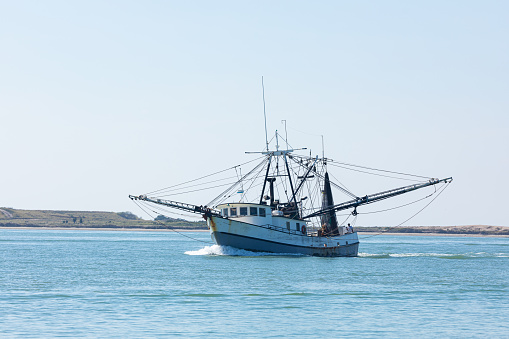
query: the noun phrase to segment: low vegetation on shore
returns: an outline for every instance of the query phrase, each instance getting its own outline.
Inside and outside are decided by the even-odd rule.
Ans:
[[[409,226],[401,227],[356,227],[355,230],[359,232],[393,233],[399,233],[428,234],[448,234],[455,235],[453,234],[482,235],[509,235],[509,227],[501,226],[475,225],[467,225],[465,226],[415,226],[407,227]]]
[[[1,207],[0,212],[0,227],[15,227],[67,228],[144,229],[173,229],[206,230],[207,226],[204,220],[196,222],[159,216],[153,220],[144,220],[130,212],[73,211],[26,210]],[[354,229],[359,232],[390,233],[439,234],[500,235],[509,235],[509,227],[502,226],[471,225],[467,226],[425,226],[399,227],[379,226],[373,227],[358,226]]]
[[[130,212],[118,212],[84,211],[60,211],[38,210],[24,210],[2,207],[0,210],[0,227],[18,227],[73,228],[113,228],[160,229],[169,228],[198,229],[206,229],[206,225],[205,221],[194,222],[181,219],[176,219],[163,217],[159,217],[154,220],[144,220]]]

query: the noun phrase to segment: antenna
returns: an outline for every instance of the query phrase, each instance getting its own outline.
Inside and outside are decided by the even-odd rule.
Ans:
[[[322,158],[325,159],[324,152],[324,139],[323,135],[321,135],[322,143]]]
[[[287,150],[289,149],[288,142],[287,132],[286,123],[287,121],[285,120],[280,121],[283,123],[284,123],[285,127],[285,136],[286,140],[285,138],[287,149]]]
[[[267,129],[266,114],[265,105],[264,88],[263,75],[262,78],[262,89],[263,105],[264,113],[265,129],[266,143],[266,147],[267,153],[269,150],[268,142]]]

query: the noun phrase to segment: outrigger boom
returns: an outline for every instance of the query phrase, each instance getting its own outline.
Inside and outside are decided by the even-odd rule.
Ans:
[[[129,195],[130,200],[140,200],[149,202],[161,205],[194,213],[203,214],[206,216],[221,216],[218,212],[211,209],[205,206],[201,206],[195,205],[179,202],[167,200],[159,199],[154,199],[150,198],[145,195],[133,196],[135,195]]]
[[[357,214],[356,209],[359,206],[382,200],[393,197],[416,190],[437,184],[443,182],[445,183],[452,182],[453,178],[449,177],[444,179],[430,179],[428,183],[410,185],[390,190],[369,195],[332,206],[326,209],[322,209],[305,216],[301,219],[306,219],[321,215],[326,213],[339,211],[351,208],[354,208],[353,214],[356,215]]]

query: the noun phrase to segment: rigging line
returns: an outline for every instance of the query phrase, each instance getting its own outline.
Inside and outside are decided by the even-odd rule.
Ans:
[[[312,193],[310,195],[310,202],[307,206],[309,207],[305,210],[312,212],[321,208],[321,206],[319,206],[319,202],[321,197],[321,193],[320,192],[322,191],[321,186],[319,180],[313,180],[313,182],[309,183],[310,182],[306,183],[307,185],[308,193]],[[320,219],[319,218],[318,216],[316,220]],[[313,206],[317,206],[316,208]]]
[[[385,175],[381,174],[373,173],[365,171],[354,169],[342,166],[332,163],[332,166],[341,168],[362,173],[384,177],[392,178],[396,179],[409,181],[416,182],[421,182],[423,181],[418,181],[414,179],[403,178]],[[428,179],[430,178],[425,178]]]
[[[261,168],[260,172],[261,171],[265,168],[264,163],[265,165],[265,160],[261,162],[237,182],[235,183],[230,187],[226,190],[224,191],[210,202],[209,205],[215,205],[217,206],[220,202],[224,201],[229,198],[234,194],[235,194],[235,189],[241,181],[247,181],[247,178],[251,176],[258,168]],[[228,192],[230,194],[227,196]],[[240,197],[243,198],[243,196]]]
[[[175,232],[183,236],[191,239],[197,241],[209,244],[214,244],[211,242],[209,242],[198,239],[196,239],[180,232],[175,228],[172,226],[162,223],[158,221],[154,220],[155,221],[162,226]],[[156,211],[152,210],[148,207],[145,208],[156,214],[165,216],[165,215]],[[140,206],[138,205],[143,211],[153,219],[154,219],[152,215]]]
[[[286,201],[288,202],[291,201],[291,200],[288,193],[289,187],[291,185],[284,180],[281,181],[281,186],[282,186],[286,197]],[[290,178],[291,174],[289,171],[289,167],[283,166],[285,172],[288,177],[289,180],[291,180]],[[279,194],[279,191],[278,192]]]
[[[235,170],[237,181],[240,181],[240,178],[238,172],[237,173],[237,168],[235,168]]]
[[[294,201],[297,203],[296,196],[294,196],[295,192],[292,189],[292,185],[290,185],[291,181],[291,176],[298,177],[298,172],[296,172],[294,167],[288,165],[288,161],[286,159],[284,168],[285,172],[289,179],[288,184],[286,181],[282,181],[282,185],[284,189],[287,201],[287,202]],[[289,188],[292,196],[290,197],[289,198],[288,193]]]
[[[332,181],[330,181],[331,184],[338,189],[347,195],[348,195],[353,198],[358,198],[358,196],[357,196],[348,190],[349,189],[344,188]],[[325,179],[324,175],[313,169],[310,171],[314,173],[322,179],[324,180]],[[299,166],[303,166],[304,168],[304,165],[299,163],[297,160],[292,158],[293,161]]]
[[[299,197],[301,205],[302,208],[302,199],[305,195],[305,191],[307,180],[303,177],[305,176],[307,172],[305,168],[301,166],[298,165],[297,167],[296,165],[297,171],[294,166],[291,167],[296,176],[295,183],[296,181],[295,196],[296,198]],[[304,180],[299,183],[299,178],[303,178],[300,180]],[[299,215],[303,215],[302,213]],[[298,203],[297,200],[296,203]]]
[[[347,218],[339,225],[343,226],[344,226],[344,225],[348,220],[351,216],[351,212],[350,214],[348,214]]]
[[[185,216],[183,217],[190,218],[198,220],[196,221],[203,219],[200,217],[196,216],[196,214],[192,214],[189,212],[187,212],[191,214],[187,214],[175,212],[168,210],[158,205],[153,206],[146,202],[145,203],[146,205],[156,209],[163,212],[167,214]]]
[[[252,180],[250,185],[249,186],[245,191],[242,196],[241,199],[243,199],[246,197],[248,190],[249,192],[252,187],[260,186],[261,184],[262,183],[255,185],[257,186],[252,186],[255,184],[256,178],[257,180],[260,176],[265,167],[263,167],[257,172],[259,173],[255,174]]]
[[[310,174],[309,167],[307,168],[297,161],[294,161],[294,166],[290,167],[296,178],[296,183],[298,183],[296,190],[296,196],[299,196],[301,198],[307,195],[310,200],[308,205],[313,205],[312,201],[313,197],[312,194],[320,190],[319,189],[315,190],[311,189],[311,185],[316,184],[319,186],[318,180],[312,178],[307,176],[306,174]],[[301,182],[299,184],[298,181],[300,178]],[[304,209],[304,206],[301,207]],[[302,203],[302,199],[300,202]]]
[[[144,195],[150,195],[167,189],[172,188],[179,186],[196,181],[212,176],[217,174],[222,173],[240,166],[242,166],[258,160],[265,156],[262,156],[244,163],[242,164],[237,165],[211,174],[203,176],[199,178],[191,180],[185,182],[160,189],[150,192],[149,192]]]
[[[238,181],[235,183],[230,187],[224,191],[207,204],[206,206],[212,206],[216,200],[218,200],[225,196],[238,185],[238,183],[248,177],[254,172],[261,166],[264,165],[265,161],[265,159],[262,161],[243,177]],[[261,157],[264,158],[266,158],[266,156]],[[258,160],[260,159],[259,157]]]
[[[362,212],[364,213],[358,212],[358,214],[371,214],[383,212],[392,210],[404,207],[418,202],[426,199],[432,196],[436,193],[436,186],[435,188],[435,192],[432,193],[424,197],[409,203],[405,204],[395,207],[382,210],[367,212]]]
[[[208,205],[206,206],[211,206],[212,202],[214,205],[212,206],[216,207],[230,197],[237,193],[234,189],[233,192],[228,195],[225,195],[229,192],[224,192],[224,194],[222,197],[218,197]],[[258,183],[255,185],[253,180],[253,182],[249,188],[244,191],[244,196],[243,194],[242,199],[246,198],[247,193],[250,192],[251,188],[258,187],[262,185],[262,183]],[[263,167],[262,170],[264,170]]]
[[[259,153],[265,153],[267,152],[271,153],[274,151],[269,151],[268,147],[266,150],[265,148]],[[268,142],[267,146],[272,143],[275,138],[275,134]]]
[[[195,221],[189,221],[192,222],[197,222],[200,218],[193,215],[175,212],[171,212],[161,207],[156,205],[156,206],[151,205],[150,203],[141,201],[140,203],[144,206],[145,206],[145,208],[153,211],[155,209],[159,210],[164,215],[169,217],[169,215],[176,215],[183,216],[183,217],[195,219]],[[180,218],[180,220],[184,221],[188,221],[185,219]],[[158,214],[162,214],[161,213],[154,211]]]
[[[351,191],[341,182],[331,173],[328,174],[336,181],[344,188],[349,191]]]
[[[223,191],[206,205],[207,206],[211,206],[215,205],[216,206],[222,201],[227,198],[231,197],[231,196],[236,193],[240,193],[234,188],[238,187],[241,182],[247,177],[244,177],[238,181],[229,184],[229,187],[225,190]],[[242,200],[243,196],[241,196]]]
[[[207,190],[212,189],[219,187],[229,186],[233,184],[230,182],[231,183],[227,183],[219,185],[203,188],[193,190],[182,192],[166,194],[154,196],[155,197],[165,197],[178,195],[190,193],[194,192]]]
[[[431,177],[428,177],[411,174],[386,170],[372,168],[364,166],[357,165],[340,162],[330,160],[330,162],[344,165],[349,166],[362,168],[372,170],[390,173],[403,175],[410,176],[427,179],[431,179]]]
[[[248,192],[250,192],[251,188],[254,188],[262,186],[262,183],[258,183],[255,185],[254,186],[254,182],[249,188],[245,190],[243,196],[242,194],[241,200],[243,199],[248,200],[250,200],[246,198]],[[217,203],[216,206],[218,205]]]
[[[307,132],[304,132],[300,130],[293,128],[289,127],[289,129],[305,134],[314,136],[318,136],[318,137],[322,135],[320,134],[315,134]]]
[[[358,198],[358,196],[346,189],[342,187],[334,182],[329,180],[330,184],[341,191],[347,195],[348,195],[353,198]],[[312,171],[315,173],[324,180],[325,180],[325,176],[322,174],[315,171]]]
[[[310,161],[315,159],[315,157],[306,155],[294,154],[292,154],[292,157],[297,158],[303,160]],[[319,158],[319,161],[323,159]]]
[[[293,149],[292,145],[288,142],[286,137],[283,137],[276,129],[277,134],[280,138],[286,142],[287,146],[287,150],[289,149]]]
[[[187,186],[179,188],[177,188],[173,190],[169,190],[166,192],[171,192],[189,188],[206,185],[207,184],[209,184],[226,180],[231,180],[229,179],[237,178],[237,176],[233,176],[225,178],[214,180],[203,183],[192,185]],[[159,194],[166,193],[164,190],[163,192],[159,192]]]
[[[439,191],[435,197],[427,204],[421,209],[409,218],[397,225],[392,227],[387,228],[387,229],[376,234],[361,238],[359,239],[365,239],[380,235],[384,233],[389,231],[389,230],[400,226],[407,222],[416,216],[420,213],[431,204],[434,200],[438,198],[443,191],[449,186],[450,182],[448,182],[448,183],[441,187]]]
[[[358,215],[355,215],[353,221],[351,223],[354,225],[351,225],[352,227],[356,225],[356,223]]]
[[[317,160],[317,164],[318,163],[320,163],[324,166],[326,166],[327,165],[329,161],[333,161],[333,160],[328,158],[322,159],[324,158],[319,158],[317,159],[317,156],[303,156],[295,154],[294,155],[293,153],[292,158],[295,158],[295,162],[298,163],[298,161],[296,160],[302,161],[306,161],[307,164],[302,163],[300,164],[299,165],[304,167],[308,165],[308,164]]]
[[[301,215],[304,215],[304,211],[308,211],[308,206],[313,206],[315,201],[314,199],[315,189],[312,189],[313,182],[310,182],[306,180],[305,184],[304,182],[305,188],[302,189],[302,191],[306,190],[307,192],[308,201],[305,202],[301,204]]]
[[[172,226],[166,225],[157,221],[157,223],[158,223],[170,230],[183,236],[196,241],[208,244],[213,244],[213,243],[208,241],[204,241],[199,239],[194,238],[183,233],[178,231],[174,228]],[[154,219],[151,214],[144,209],[144,208],[139,205],[137,201],[134,201],[139,208],[141,209],[148,215],[153,219]],[[161,215],[163,214],[157,213],[159,212],[151,211],[157,214]]]

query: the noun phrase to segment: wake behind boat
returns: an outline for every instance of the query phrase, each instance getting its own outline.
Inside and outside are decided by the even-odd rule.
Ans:
[[[340,183],[332,182],[327,166],[337,164],[333,160],[324,157],[299,155],[304,149],[290,149],[286,140],[287,149],[280,149],[279,140],[285,140],[276,132],[274,137],[275,149],[269,150],[269,141],[265,151],[258,152],[261,156],[261,161],[244,175],[239,174],[242,168],[240,164],[229,169],[237,174],[237,180],[206,205],[196,205],[163,199],[169,194],[185,187],[194,187],[226,181],[232,177],[212,180],[211,175],[205,176],[209,182],[197,184],[190,182],[146,194],[129,196],[133,201],[200,214],[206,219],[211,237],[216,244],[257,252],[292,253],[314,256],[332,257],[343,256],[357,256],[359,245],[358,235],[349,224],[338,222],[337,212],[349,210],[348,214],[355,217],[359,206],[367,205],[441,183],[451,183],[452,178],[439,179],[427,178],[417,183],[369,195],[357,196]],[[333,189],[348,197],[346,201],[336,204],[333,198]],[[221,171],[215,175],[223,175],[227,171]],[[165,214],[160,208],[156,213]]]

